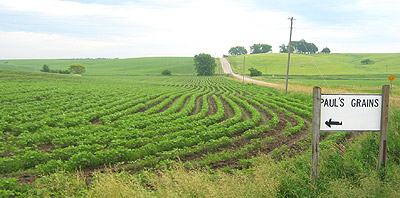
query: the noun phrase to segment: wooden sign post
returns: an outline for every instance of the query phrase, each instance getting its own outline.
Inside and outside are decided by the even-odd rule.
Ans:
[[[313,90],[313,107],[312,128],[312,138],[311,145],[312,149],[311,164],[311,180],[316,180],[318,177],[319,157],[319,148],[320,130],[321,110],[321,88],[319,87],[314,87]]]
[[[380,149],[378,161],[377,169],[384,168],[386,164],[388,117],[389,95],[389,85],[384,85],[382,88],[382,94],[321,94],[321,88],[317,87],[314,87],[313,92],[313,108],[312,131],[312,138],[311,145],[312,149],[311,164],[311,179],[315,181],[318,177],[319,155],[319,146],[320,132],[323,131],[331,132],[344,131],[349,131],[353,132],[358,131],[380,131],[381,133]],[[382,177],[384,177],[384,172]]]
[[[381,121],[380,142],[380,147],[378,159],[377,170],[381,168],[385,168],[386,164],[387,148],[387,141],[388,121],[389,100],[389,91],[390,89],[388,85],[384,85],[382,88],[382,116]],[[382,176],[381,174],[381,179],[383,180],[385,176],[385,171],[384,169]]]

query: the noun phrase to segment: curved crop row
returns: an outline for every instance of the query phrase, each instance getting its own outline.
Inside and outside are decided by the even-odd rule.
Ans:
[[[203,165],[251,155],[255,149],[262,147],[261,138],[271,136],[278,138],[282,136],[295,136],[308,125],[306,123],[311,113],[309,105],[299,99],[282,96],[277,90],[251,85],[246,85],[218,77],[193,77],[177,76],[173,77],[119,77],[122,79],[89,77],[65,79],[34,79],[34,83],[19,81],[12,82],[13,86],[22,85],[17,90],[9,86],[3,87],[10,95],[1,95],[0,126],[0,158],[0,174],[30,169],[38,171],[49,172],[62,168],[68,170],[113,163],[122,163],[141,166],[154,166],[164,160],[174,160],[178,157],[187,160],[197,160],[196,164]],[[88,86],[78,86],[83,80]],[[70,82],[61,84],[64,80]],[[46,83],[46,87],[39,87]]]

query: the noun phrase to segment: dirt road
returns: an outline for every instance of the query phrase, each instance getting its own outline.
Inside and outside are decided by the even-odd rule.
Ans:
[[[233,71],[229,62],[226,58],[220,58],[221,64],[223,68],[223,72],[226,74],[230,74],[234,76],[234,77],[238,79],[243,80],[243,76],[238,74],[235,74]],[[261,81],[249,78],[245,76],[244,79],[245,82],[257,84],[267,86],[280,87],[283,85],[280,85],[272,83]]]

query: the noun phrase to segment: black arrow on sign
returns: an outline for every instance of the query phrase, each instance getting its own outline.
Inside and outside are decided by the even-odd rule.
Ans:
[[[328,122],[327,120],[325,123],[330,129],[332,125],[342,125],[342,122],[336,121],[332,121],[332,118],[330,118]]]

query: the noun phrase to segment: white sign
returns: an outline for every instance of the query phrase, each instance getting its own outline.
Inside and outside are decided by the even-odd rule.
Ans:
[[[381,119],[382,97],[381,95],[368,94],[351,95],[353,94],[343,94],[339,95],[321,94],[321,117],[320,130],[323,131],[379,131],[381,128]]]

